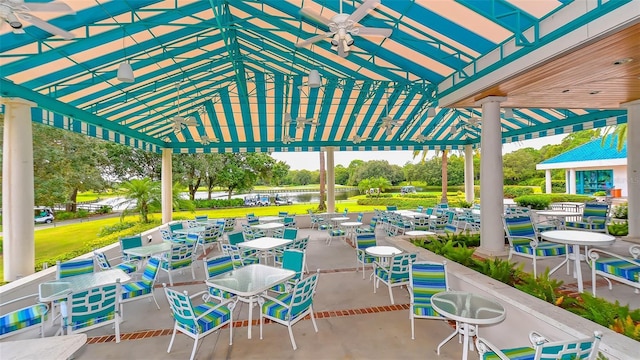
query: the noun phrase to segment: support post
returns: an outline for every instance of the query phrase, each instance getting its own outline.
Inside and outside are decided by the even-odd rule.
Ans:
[[[505,245],[504,228],[501,217],[504,212],[504,206],[502,146],[500,107],[500,103],[507,98],[501,97],[489,96],[477,102],[476,105],[482,105],[481,151],[482,151],[480,177],[481,231],[481,242],[479,250],[488,255],[501,255],[505,253]]]
[[[545,170],[545,193],[550,194],[552,193],[552,182],[551,171],[552,170],[549,169]]]
[[[636,100],[621,105],[627,108],[627,185],[628,207],[628,216],[629,232],[627,238],[636,243],[640,243],[640,100]]]
[[[162,219],[162,223],[164,224],[172,221],[173,202],[172,185],[172,149],[164,148],[162,151],[161,185],[161,197]]]
[[[576,170],[574,169],[569,169],[569,185],[568,183],[569,190],[569,194],[576,194]]]
[[[465,145],[464,153],[465,159],[464,175],[465,193],[465,201],[469,203],[473,203],[475,195],[474,192],[474,183],[473,150],[472,145]]]
[[[2,204],[4,281],[12,281],[31,274],[35,273],[34,212],[34,185],[32,123],[30,109],[37,104],[18,98],[1,98],[1,102],[5,107],[3,143]]]
[[[327,175],[327,212],[331,213],[335,212],[335,180],[334,147],[326,147],[327,161],[327,165],[326,169]]]

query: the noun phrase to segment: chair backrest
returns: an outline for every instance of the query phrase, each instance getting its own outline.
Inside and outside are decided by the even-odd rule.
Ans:
[[[549,342],[545,339],[541,337],[536,337],[535,332],[530,336],[535,343],[534,346],[536,352],[534,360],[577,359],[584,359],[595,360],[598,355],[598,350],[602,334],[601,332],[595,331],[593,337],[553,342]]]
[[[343,215],[346,217],[348,214],[348,208],[345,208],[343,212]]]
[[[426,214],[428,215],[432,215],[434,211],[434,208],[427,208],[426,210]]]
[[[359,213],[357,217],[357,222],[361,222],[363,218],[363,213]]]
[[[370,247],[378,245],[377,244],[375,233],[357,233],[356,236],[356,245],[358,250],[363,250]]]
[[[295,271],[296,275],[291,279],[295,280],[299,279],[302,275],[304,268],[305,252],[300,250],[294,249],[284,249],[283,255],[282,268],[285,269]]]
[[[232,257],[228,255],[222,255],[212,258],[203,260],[204,264],[205,274],[207,280],[218,275],[234,270]]]
[[[121,250],[124,250],[132,248],[139,247],[143,245],[142,236],[138,235],[139,236],[134,236],[122,237],[119,239],[120,241]]]
[[[184,243],[173,245],[172,249],[168,254],[166,258],[167,262],[167,267],[170,269],[176,269],[188,266],[192,264],[193,260],[193,254],[196,244],[196,243]]]
[[[158,257],[153,256],[148,260],[142,275],[140,280],[146,282],[153,284],[157,278],[159,268],[162,260]]]
[[[221,244],[222,249],[222,253],[227,256],[231,257],[232,262],[234,268],[245,266],[239,249],[237,245],[233,245],[224,243]]]
[[[291,249],[295,249],[305,251],[307,249],[310,236],[306,236],[306,237],[295,239],[291,245],[288,247]]]
[[[159,229],[162,241],[172,241],[171,230],[167,228],[162,228],[160,229]]]
[[[439,203],[438,205],[437,203],[437,208],[444,209],[448,209],[449,207],[448,203]]]
[[[288,215],[283,218],[283,223],[286,227],[290,227],[295,225],[295,217],[293,216],[288,216]]]
[[[417,257],[417,253],[404,253],[393,256],[391,261],[390,270],[390,278],[393,280],[408,279],[409,275],[409,271],[412,263],[414,263]]]
[[[424,207],[420,205],[419,205],[416,210],[417,212],[422,213],[424,209]]]
[[[68,314],[64,321],[65,325],[76,331],[85,328],[91,328],[104,325],[118,321],[118,312],[121,289],[120,281],[119,280],[114,284],[104,285],[77,292],[70,294],[67,303]]]
[[[178,222],[180,223],[172,223],[168,224],[169,228],[172,232],[176,230],[179,230],[184,228],[182,223]]]
[[[610,207],[608,203],[592,202],[588,202],[584,204],[583,213],[583,222],[587,218],[591,218],[592,220],[601,221],[605,221],[609,215],[609,211]]]
[[[196,222],[204,222],[204,223],[208,222],[208,215],[198,215],[194,218]]]
[[[225,218],[224,227],[224,231],[233,231],[235,227],[236,223],[236,219],[234,218]]]
[[[236,245],[241,242],[244,242],[244,235],[242,231],[238,231],[236,232],[231,232],[227,234],[229,242],[229,244],[234,245]]]
[[[283,238],[286,239],[291,240],[295,240],[297,237],[298,229],[290,227],[289,228],[285,228],[283,234]]]
[[[101,270],[108,270],[112,267],[111,266],[106,255],[102,252],[100,252],[94,251],[94,258],[95,262]]]
[[[73,276],[90,273],[94,273],[94,258],[87,259],[83,259],[71,260],[64,262],[57,261],[56,279],[60,279],[68,277]]]
[[[409,273],[410,279],[410,291],[411,303],[429,303],[432,296],[437,293],[448,290],[448,282],[446,268],[446,262],[418,261],[411,264]]]
[[[427,216],[418,216],[414,218],[414,225],[417,226],[428,226],[429,224],[429,217]]]
[[[288,217],[288,212],[286,211],[279,211],[278,216],[282,218],[286,217],[287,215]]]
[[[258,225],[260,222],[258,217],[252,216],[247,215],[247,223],[250,225]]]
[[[397,206],[386,206],[387,211],[395,211],[397,210]]]
[[[507,236],[511,244],[527,244],[533,239],[537,239],[537,233],[529,215],[527,214],[515,214],[513,215],[503,215],[504,228]]]
[[[171,311],[177,326],[195,335],[202,333],[202,328],[197,321],[197,316],[194,311],[190,298],[187,291],[183,293],[167,288],[165,283],[163,285],[166,296],[171,309]]]
[[[316,290],[319,275],[319,271],[303,279],[297,281],[291,292],[291,301],[289,305],[290,313],[291,318],[296,318],[297,315],[303,313],[311,307],[313,302],[313,296]]]

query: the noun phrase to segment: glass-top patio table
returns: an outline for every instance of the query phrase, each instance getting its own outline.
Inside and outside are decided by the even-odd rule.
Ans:
[[[259,217],[259,222],[262,223],[281,222],[283,222],[283,217],[275,216],[261,216],[263,217]]]
[[[132,248],[127,249],[123,250],[123,254],[124,253],[131,256],[137,256],[143,258],[147,258],[156,255],[165,253],[171,250],[173,244],[169,241],[165,241],[165,242]]]
[[[238,243],[238,247],[260,251],[259,259],[265,258],[266,263],[266,257],[269,251],[285,246],[293,242],[292,240],[280,238],[268,237],[263,237],[256,239],[252,240]]]
[[[262,223],[257,225],[252,225],[251,228],[265,231],[266,235],[269,236],[273,234],[274,230],[282,228],[284,228],[284,224],[279,222],[270,222],[266,223]]]
[[[48,302],[65,299],[71,293],[81,291],[102,285],[115,284],[118,279],[122,284],[131,280],[130,276],[120,269],[112,269],[103,271],[73,276],[67,277],[61,279],[49,281],[39,284],[39,300],[42,302]]]
[[[184,235],[187,235],[191,233],[201,233],[206,231],[206,227],[204,226],[195,226],[195,227],[173,230],[173,233]]]
[[[249,304],[248,314],[248,338],[251,339],[253,304],[256,300],[260,305],[263,301],[260,295],[264,292],[276,285],[284,282],[294,277],[296,273],[294,271],[260,264],[251,264],[211,278],[205,282],[207,286],[219,289],[236,295],[235,301],[228,306],[232,311],[239,300]]]

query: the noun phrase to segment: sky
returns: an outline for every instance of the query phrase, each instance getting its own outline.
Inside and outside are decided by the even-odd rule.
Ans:
[[[386,160],[391,164],[402,166],[409,162],[415,163],[419,161],[419,158],[413,159],[413,151],[335,151],[335,165],[348,166],[352,160],[360,159],[364,161],[377,160]],[[277,152],[271,154],[274,159],[283,161],[289,165],[291,170],[319,170],[319,157],[318,152]],[[567,134],[561,134],[514,143],[503,144],[503,154],[509,153],[523,148],[530,147],[537,149],[549,144],[559,144]],[[432,150],[427,157],[432,158],[435,154]]]

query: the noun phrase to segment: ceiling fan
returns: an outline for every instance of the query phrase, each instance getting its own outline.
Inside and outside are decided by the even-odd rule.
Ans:
[[[290,144],[295,141],[298,141],[299,139],[294,138],[289,135],[284,135],[282,141],[283,144]]]
[[[358,144],[362,142],[363,141],[368,139],[368,137],[363,137],[360,135],[355,134],[351,141],[355,144]]]
[[[337,51],[340,57],[346,57],[354,40],[352,36],[373,36],[388,37],[392,34],[392,29],[357,26],[358,22],[367,15],[370,10],[376,7],[380,4],[380,0],[367,0],[360,5],[352,14],[347,14],[343,13],[342,4],[342,0],[340,0],[340,12],[328,19],[315,11],[303,8],[299,11],[302,15],[323,24],[329,28],[329,31],[320,34],[297,43],[295,47],[305,47],[322,39],[331,37],[331,41],[332,49]]]
[[[212,142],[216,143],[220,141],[219,140],[214,138],[212,139],[208,137],[209,136],[205,134],[205,135],[200,136],[200,143],[205,146],[209,145]]]
[[[302,128],[306,125],[318,125],[318,123],[316,119],[312,118],[296,117],[298,118],[293,119],[290,113],[285,113],[285,123],[289,124],[291,123],[295,123],[297,128]]]
[[[65,3],[61,2],[35,3],[28,3],[23,0],[0,0],[0,18],[12,28],[14,33],[19,34],[24,33],[22,20],[31,24],[51,34],[60,36],[67,40],[75,38],[73,34],[54,25],[32,14],[32,12],[57,12],[72,15],[76,12]]]
[[[385,129],[385,134],[390,137],[392,129],[395,126],[399,126],[405,120],[403,119],[393,119],[395,118],[389,116],[388,103],[388,96],[386,93],[385,115],[380,120],[381,128]]]
[[[184,127],[191,126],[195,126],[199,124],[194,116],[190,116],[184,117],[180,115],[180,90],[181,82],[177,82],[175,86],[176,86],[177,96],[177,114],[171,120],[173,123],[173,129],[176,133],[181,131]]]

